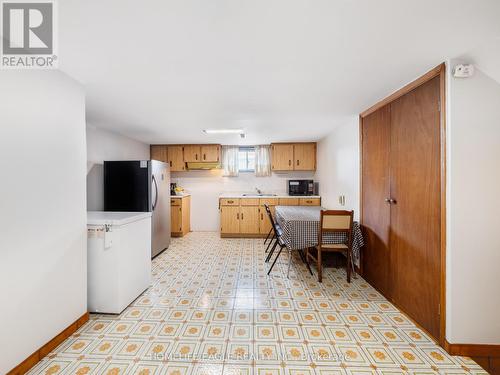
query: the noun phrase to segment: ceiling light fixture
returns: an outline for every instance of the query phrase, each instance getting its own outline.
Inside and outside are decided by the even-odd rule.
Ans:
[[[244,130],[242,129],[206,129],[202,131],[206,133],[207,134],[244,134]]]

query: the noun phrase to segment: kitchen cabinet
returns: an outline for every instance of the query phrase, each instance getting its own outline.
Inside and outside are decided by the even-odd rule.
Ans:
[[[181,237],[190,232],[190,196],[181,196],[177,197],[171,196],[171,235],[174,237]]]
[[[272,144],[272,170],[279,171],[285,171],[294,169],[293,163],[294,155],[294,148],[293,144]]]
[[[302,206],[320,206],[320,202],[321,202],[320,198],[300,198],[299,201],[299,205]]]
[[[256,204],[255,206],[240,206],[240,234],[254,234],[259,233],[259,213],[258,200],[255,198]]]
[[[150,159],[152,160],[156,160],[161,161],[167,163],[168,161],[168,155],[167,146],[163,145],[151,145],[150,148]]]
[[[231,206],[221,205],[220,211],[221,213],[220,218],[221,230],[221,234],[240,234],[240,209],[239,205],[237,206]]]
[[[220,160],[220,145],[202,145],[200,149],[201,161],[204,162],[219,162]]]
[[[284,143],[272,144],[272,171],[289,171],[293,170],[304,171],[312,171],[316,170],[316,143],[292,143],[288,144]]]
[[[201,146],[199,145],[185,145],[184,148],[184,162],[198,162],[202,161],[201,158]]]
[[[273,215],[274,215],[275,211],[275,207],[279,201],[277,198],[268,198],[264,199],[259,199],[259,233],[263,235],[267,235],[271,229],[271,224],[266,211],[264,204],[268,205]]]
[[[274,216],[276,205],[289,205],[297,206],[301,205],[308,206],[320,206],[320,198],[270,198],[244,197],[242,198],[220,198],[219,203],[220,211],[221,233],[221,237],[263,237],[267,235],[271,229],[271,225],[264,205],[267,204]]]
[[[299,144],[294,144],[294,170],[302,170],[307,171],[316,169],[316,143],[301,143]]]
[[[170,166],[170,171],[172,172],[181,171],[185,171],[184,154],[183,150],[183,146],[179,145],[174,145],[176,146],[167,146],[167,154],[168,158],[167,160]]]
[[[299,198],[279,198],[279,205],[286,206],[298,206],[299,204]]]

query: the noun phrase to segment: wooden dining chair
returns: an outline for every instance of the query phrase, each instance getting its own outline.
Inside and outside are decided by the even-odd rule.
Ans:
[[[318,232],[318,243],[316,247],[316,257],[307,250],[306,255],[307,259],[311,258],[317,263],[318,275],[318,281],[322,283],[322,252],[339,252],[345,254],[347,258],[346,272],[347,274],[347,280],[350,284],[351,274],[352,238],[353,226],[353,211],[339,210],[322,210],[320,217],[320,224]],[[346,239],[344,243],[333,244],[325,242],[325,238],[330,234],[334,234],[345,235]]]

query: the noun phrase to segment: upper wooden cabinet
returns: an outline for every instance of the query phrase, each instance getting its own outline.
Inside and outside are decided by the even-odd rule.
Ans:
[[[281,171],[293,170],[294,168],[293,164],[294,156],[294,148],[293,144],[272,144],[272,170]]]
[[[201,158],[201,146],[199,145],[185,145],[184,148],[184,162],[198,162],[202,161]]]
[[[164,162],[168,162],[168,157],[167,146],[161,145],[151,145],[150,148],[150,159]]]
[[[200,153],[202,162],[219,162],[220,160],[220,145],[202,145],[201,148]]]
[[[168,152],[167,151],[168,158],[167,160],[170,165],[170,169],[172,172],[179,171],[185,171],[185,166],[184,157],[183,146],[175,145],[177,146],[167,146]]]
[[[316,170],[316,143],[302,143],[300,144],[294,144],[294,170],[305,170],[303,171],[312,170]]]
[[[291,170],[310,171],[316,170],[316,143],[309,143],[281,144],[272,144],[272,170],[277,171],[287,171]]]

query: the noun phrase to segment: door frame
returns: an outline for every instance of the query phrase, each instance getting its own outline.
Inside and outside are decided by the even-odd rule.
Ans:
[[[411,91],[434,78],[439,76],[440,80],[440,165],[440,263],[440,324],[439,337],[434,338],[438,341],[440,346],[445,347],[446,343],[445,337],[446,331],[446,64],[442,63],[423,75],[375,104],[359,114],[359,152],[360,168],[359,172],[360,184],[360,224],[363,225],[362,219],[363,215],[363,199],[362,188],[363,184],[362,165],[363,140],[362,133],[363,119],[367,116]],[[426,332],[427,331],[409,317],[407,317],[411,320],[418,326]],[[363,276],[362,262],[360,262],[361,275]]]

